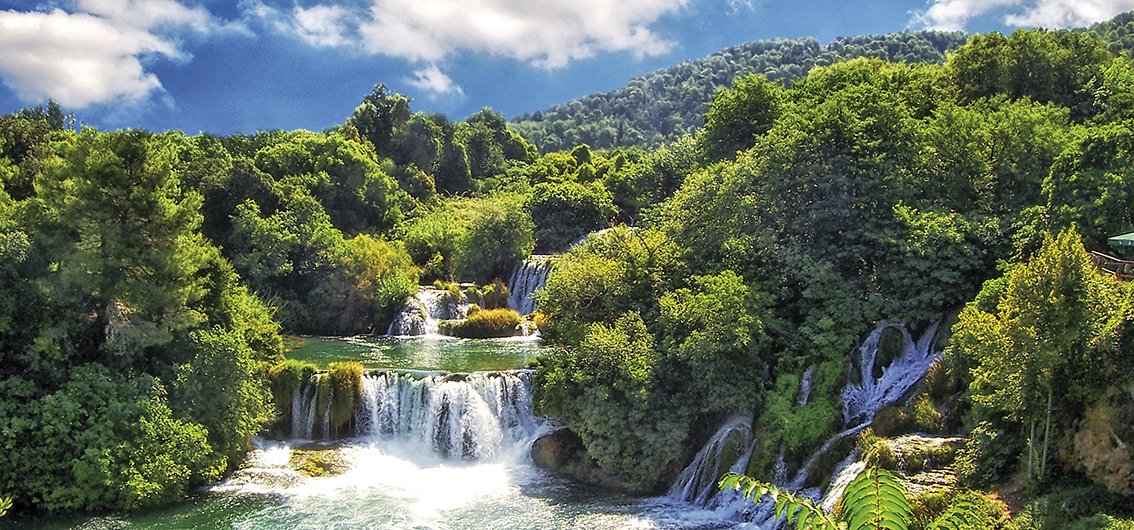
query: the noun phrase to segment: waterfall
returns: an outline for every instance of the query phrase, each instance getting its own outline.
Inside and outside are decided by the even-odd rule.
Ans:
[[[750,416],[733,417],[723,424],[697,454],[689,465],[684,469],[668,492],[667,497],[672,501],[692,503],[703,507],[716,508],[735,505],[740,496],[732,492],[718,492],[718,481],[725,472],[744,473],[752,453],[752,430]]]
[[[534,255],[516,266],[507,283],[509,294],[508,306],[522,315],[533,314],[538,306],[532,296],[536,291],[543,288],[546,283],[552,265],[552,256]]]
[[[407,336],[438,335],[438,321],[446,319],[457,319],[464,318],[467,314],[469,304],[459,293],[455,296],[447,290],[426,286],[420,286],[417,293],[401,307],[385,333],[389,336]]]
[[[929,369],[940,358],[940,352],[932,352],[932,346],[940,321],[932,324],[915,343],[910,332],[905,326],[884,321],[879,323],[859,348],[858,364],[862,383],[847,385],[842,392],[844,421],[849,425],[855,422],[870,424],[879,410],[895,403],[925,376]],[[873,375],[881,337],[886,329],[896,329],[902,334],[904,345],[902,353],[888,366],[883,368],[881,376],[875,379]]]
[[[529,371],[518,371],[424,376],[390,371],[366,373],[363,377],[361,398],[354,412],[354,430],[348,434],[365,438],[397,440],[417,449],[445,457],[479,461],[493,459],[503,450],[525,448],[543,428],[543,421],[533,416]],[[320,397],[315,383],[309,383],[294,395],[291,437],[299,439],[325,439],[333,436],[330,421],[330,396]]]
[[[857,460],[858,456],[858,451],[853,451],[848,457],[839,463],[824,495],[820,503],[823,509],[828,512],[834,511],[836,505],[849,485],[866,467],[866,462]]]
[[[883,321],[878,324],[855,352],[861,382],[848,382],[842,390],[844,428],[821,445],[801,466],[789,481],[783,449],[777,457],[773,481],[789,490],[801,491],[818,460],[844,439],[866,429],[880,410],[899,401],[927,374],[929,369],[940,357],[940,352],[931,349],[940,323],[931,324],[916,342],[905,325]],[[742,433],[748,448],[728,470],[742,474],[753,451],[751,425],[747,420],[734,418],[720,428],[685,469],[669,491],[668,500],[691,503],[717,511],[721,516],[734,517],[741,513],[753,528],[780,528],[767,499],[754,505],[749,501],[739,502],[737,493],[716,494],[716,482],[725,471],[722,459],[728,439]],[[840,464],[822,500],[824,507],[833,507],[849,483],[863,469],[864,463],[856,462],[853,454]],[[882,335],[888,329],[898,330],[904,340],[901,353],[875,379],[874,372]],[[806,405],[810,397],[814,367],[810,367],[801,375],[799,395],[794,399],[797,406]],[[819,490],[812,489],[800,492],[803,496],[819,500]]]

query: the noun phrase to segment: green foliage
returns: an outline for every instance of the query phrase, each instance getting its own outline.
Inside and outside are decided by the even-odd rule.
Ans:
[[[209,444],[224,469],[233,469],[238,465],[251,437],[257,434],[272,417],[267,382],[263,376],[264,366],[256,360],[256,356],[239,334],[221,329],[194,332],[190,345],[197,353],[188,363],[177,367],[177,376],[173,387],[171,405],[180,417],[193,418],[208,430]]]
[[[371,93],[364,97],[362,102],[355,110],[348,123],[356,129],[361,136],[369,141],[379,153],[388,153],[392,151],[392,143],[395,131],[410,118],[409,98],[389,91],[384,84],[376,84]]]
[[[993,313],[985,312],[972,303],[965,307],[954,327],[953,345],[958,354],[972,359],[970,394],[976,407],[974,413],[978,420],[1004,416],[1028,427],[1029,453],[1027,467],[1030,474],[1041,478],[1045,473],[1048,454],[1057,454],[1061,433],[1068,432],[1087,404],[1105,390],[1108,383],[1108,352],[1099,347],[1104,323],[1117,300],[1115,285],[1096,270],[1076,233],[1068,230],[1054,236],[1048,236],[1038,254],[1028,261],[1009,270],[1007,274],[1008,282]]]
[[[46,510],[136,509],[170,502],[184,495],[190,486],[219,476],[221,463],[212,458],[206,428],[177,418],[170,411],[163,386],[151,376],[123,376],[97,363],[74,367],[65,385],[15,410],[12,399],[21,393],[19,381],[8,381],[3,389],[5,446],[11,448],[0,454],[0,463],[6,471],[0,489],[16,493],[16,503]]]
[[[1092,485],[1084,485],[1068,482],[1057,486],[1036,496],[1030,503],[1016,514],[1012,522],[1012,528],[1042,530],[1070,528],[1116,528],[1121,529],[1128,528],[1130,524],[1129,518],[1134,517],[1128,497],[1108,492],[1100,486]]]
[[[760,40],[729,48],[695,61],[689,61],[630,80],[626,87],[587,96],[534,113],[513,118],[516,129],[545,152],[563,150],[585,143],[597,149],[621,146],[657,147],[691,133],[701,126],[713,94],[746,75],[760,74],[773,81],[788,84],[806,75],[814,66],[831,64],[857,57],[867,57],[896,62],[944,62],[946,52],[964,44],[967,36],[958,32],[921,31],[837,38],[825,47],[813,38]]]
[[[544,182],[534,186],[526,205],[535,224],[536,249],[547,251],[561,251],[587,234],[598,229],[609,227],[615,215],[615,208],[610,193],[599,184],[588,185],[570,181],[559,183]]]
[[[743,497],[758,502],[766,495],[771,497],[774,503],[776,517],[795,528],[872,530],[877,529],[895,530],[911,528],[915,518],[913,506],[898,475],[884,469],[868,467],[850,482],[841,496],[833,514],[827,513],[813,501],[783,490],[771,484],[764,483],[747,476],[728,473],[719,482],[720,489],[739,491]],[[959,495],[953,499],[950,507],[924,527],[931,530],[982,528],[994,528],[991,526],[973,526],[974,521],[1003,522],[1003,512],[978,495]]]
[[[682,456],[682,445],[689,433],[691,414],[687,402],[653,392],[651,382],[658,360],[655,339],[637,313],[629,312],[617,317],[612,326],[600,322],[591,325],[577,348],[562,351],[543,359],[533,379],[535,406],[538,413],[558,417],[583,439],[588,452],[603,470],[619,476],[635,491],[652,492],[662,485],[664,470]]]
[[[924,515],[920,514],[917,519],[925,518],[923,527],[929,530],[995,530],[1007,528],[1011,515],[1003,502],[987,494],[977,491],[967,490],[952,495],[945,499],[947,503],[943,510]],[[919,512],[920,499],[914,499],[915,512]],[[915,520],[915,527],[921,521]]]
[[[332,429],[338,430],[346,427],[353,418],[353,414],[361,399],[362,387],[362,379],[364,372],[364,367],[360,362],[350,361],[328,363],[327,369],[327,383],[330,388],[331,400],[330,410],[331,414],[330,420]]]
[[[559,336],[570,342],[580,339],[583,328],[592,323],[613,321],[626,312],[638,310],[649,322],[657,318],[657,299],[677,273],[681,264],[676,252],[676,245],[660,232],[619,226],[607,232],[593,236],[576,249],[556,261],[545,288],[536,295],[540,309],[548,318],[547,335]]]
[[[839,521],[831,514],[826,513],[823,509],[810,500],[781,489],[771,484],[760,482],[747,476],[728,473],[720,481],[719,486],[721,490],[729,490],[740,491],[742,497],[757,502],[767,495],[771,497],[774,503],[774,512],[777,518],[796,528],[809,528],[817,530],[838,530],[847,526]]]
[[[467,319],[454,321],[442,321],[439,326],[442,333],[464,338],[490,338],[515,336],[520,322],[520,317],[516,311],[505,308],[497,309],[482,309],[475,312],[471,312]]]
[[[455,277],[458,246],[461,239],[468,230],[467,216],[472,205],[453,202],[421,213],[414,219],[404,225],[402,238],[409,253],[416,265],[422,268],[422,281],[437,280],[448,280]]]
[[[731,87],[719,90],[714,94],[705,117],[704,131],[700,139],[706,154],[712,160],[734,158],[737,152],[748,149],[756,143],[756,137],[765,134],[779,117],[787,96],[785,88],[759,75],[750,75],[736,79]]]
[[[1023,441],[1008,431],[996,429],[991,422],[985,421],[978,424],[970,430],[966,444],[959,449],[955,462],[959,483],[972,488],[988,487],[1006,478],[1008,474],[1017,463]]]
[[[480,201],[471,217],[468,230],[459,240],[456,261],[457,274],[461,278],[484,282],[505,274],[518,262],[530,255],[534,245],[533,233],[534,226],[529,215],[524,209],[520,198],[502,195]]]
[[[11,497],[0,497],[0,517],[2,517],[11,509],[13,505]]]
[[[997,33],[976,36],[949,57],[947,68],[956,84],[958,93],[962,100],[970,101],[1003,93],[1014,99],[1026,97],[1039,102],[1052,102],[1072,110],[1072,115],[1079,118],[1088,117],[1094,114],[1091,98],[1102,67],[1111,57],[1100,42],[1087,35],[1064,31],[1021,30],[1007,37]]]

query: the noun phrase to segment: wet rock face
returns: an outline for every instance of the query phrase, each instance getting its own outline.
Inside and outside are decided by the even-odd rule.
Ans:
[[[1123,391],[1111,391],[1111,400],[1105,400],[1089,409],[1079,429],[1075,434],[1073,448],[1075,463],[1088,478],[1114,492],[1129,495],[1134,494],[1134,442],[1128,418],[1134,410],[1134,386]]]

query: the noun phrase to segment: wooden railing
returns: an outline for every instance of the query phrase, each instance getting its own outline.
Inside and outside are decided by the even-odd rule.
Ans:
[[[1124,260],[1110,255],[1095,251],[1091,251],[1092,260],[1101,272],[1112,275],[1120,280],[1128,281],[1134,279],[1134,261]]]

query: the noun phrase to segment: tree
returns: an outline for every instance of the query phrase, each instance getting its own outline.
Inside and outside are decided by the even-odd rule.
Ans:
[[[516,264],[531,254],[534,244],[534,226],[519,197],[497,196],[480,201],[471,217],[468,230],[460,240],[456,263],[457,274],[462,278],[482,282],[488,282],[507,273]]]
[[[385,84],[376,84],[371,93],[364,97],[362,102],[355,110],[348,122],[355,127],[361,136],[370,141],[378,153],[388,156],[394,152],[392,142],[396,133],[403,124],[410,119],[410,98],[396,93],[389,92]]]
[[[786,101],[787,91],[781,86],[760,75],[753,74],[737,79],[730,88],[719,89],[714,95],[706,114],[704,131],[700,140],[709,159],[716,160],[735,157],[736,152],[752,147],[755,143],[755,137],[766,133],[778,118]]]
[[[1085,407],[1107,384],[1106,356],[1096,345],[1102,335],[1114,289],[1097,271],[1074,230],[1066,230],[1056,235],[1048,235],[1038,253],[1029,260],[1010,269],[993,311],[989,312],[974,303],[966,305],[954,327],[953,349],[972,364],[970,392],[979,420],[1004,415],[1025,425],[1028,444],[1027,470],[1030,478],[1042,480],[1046,475],[1051,445],[1070,429]]]
[[[561,251],[587,234],[598,229],[610,227],[616,212],[610,193],[599,184],[588,185],[570,181],[559,183],[540,183],[533,187],[531,195],[526,201],[526,205],[536,226],[535,236],[538,249],[545,251]]]

